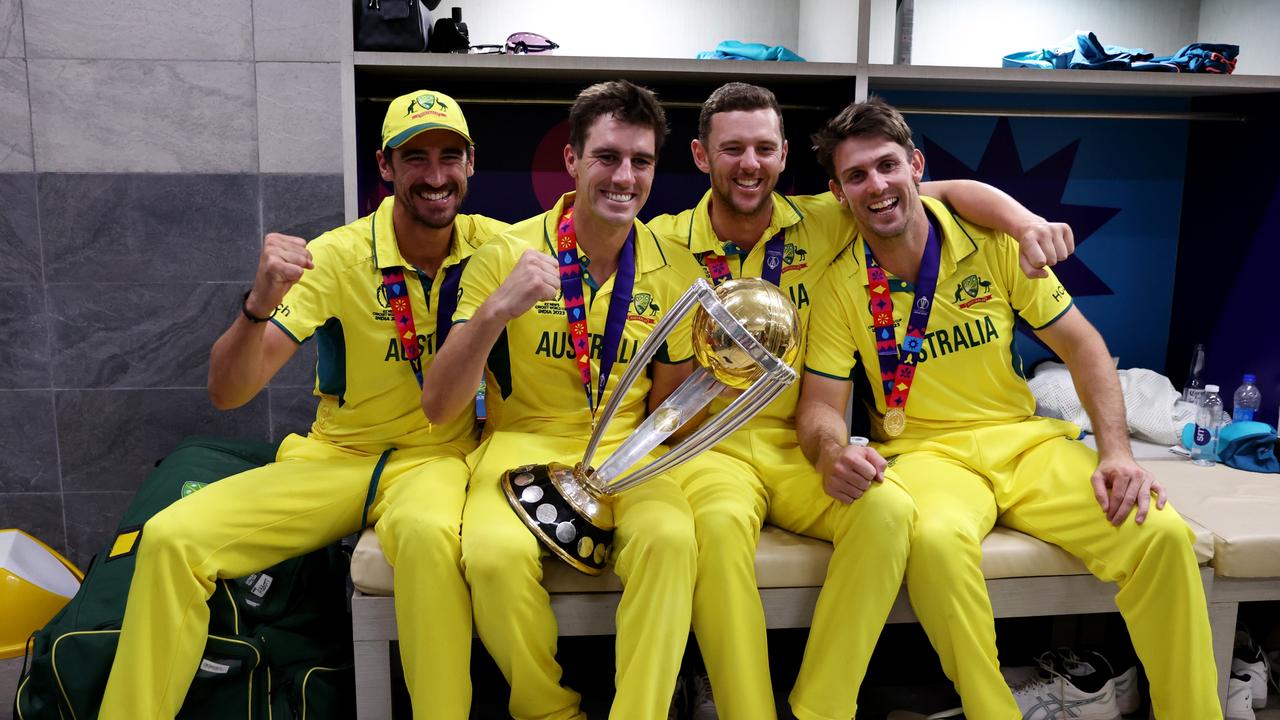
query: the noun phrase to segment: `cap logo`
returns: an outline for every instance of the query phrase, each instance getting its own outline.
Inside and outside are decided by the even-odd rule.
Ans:
[[[418,112],[429,110],[437,104],[437,97],[433,94],[428,93],[420,95],[409,103],[405,116],[407,117]],[[441,109],[445,108],[444,104],[440,103]]]

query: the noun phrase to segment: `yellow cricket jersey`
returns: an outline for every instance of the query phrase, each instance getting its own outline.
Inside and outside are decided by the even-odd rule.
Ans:
[[[704,259],[710,255],[724,255],[734,277],[762,277],[767,243],[780,229],[784,231],[783,266],[780,277],[780,286],[799,310],[803,326],[808,320],[812,297],[825,270],[843,248],[849,244],[856,231],[856,223],[830,193],[810,196],[784,196],[774,193],[772,197],[773,209],[771,223],[748,254],[742,255],[735,245],[721,241],[714,232],[709,214],[712,194],[709,190],[695,207],[675,215],[662,215],[650,221],[649,226],[666,240],[692,253],[700,262],[703,277],[711,278]],[[749,429],[772,428],[793,428],[800,383],[797,381],[742,427]],[[718,397],[711,405],[711,414],[719,413],[729,403]],[[800,373],[803,361],[803,352],[796,357],[794,368]]]
[[[572,348],[563,300],[559,298],[539,303],[509,323],[488,357],[487,430],[532,433],[578,438],[585,444],[591,433],[592,419]],[[697,266],[687,254],[664,250],[655,234],[642,222],[634,222],[636,270],[635,283],[618,351],[600,408],[607,404],[632,359],[663,315],[676,302],[697,275]],[[563,196],[549,212],[518,223],[477,251],[463,274],[455,322],[466,322],[502,283],[525,251],[532,249],[556,257],[556,226],[566,203],[572,203],[573,192]],[[595,396],[600,370],[599,356],[616,273],[596,289],[584,278],[591,346],[592,392]],[[603,440],[606,447],[618,444],[644,419],[651,380],[645,372],[627,391],[618,412],[609,425]],[[654,359],[676,364],[693,358],[687,319],[669,337]]]
[[[402,448],[473,441],[474,415],[470,408],[453,421],[429,429],[420,405],[421,391],[396,332],[381,272],[383,268],[403,266],[425,371],[435,353],[436,313],[440,285],[410,264],[399,251],[392,220],[394,197],[387,197],[373,214],[319,236],[307,245],[315,265],[287,292],[272,321],[299,344],[315,335],[318,355],[314,393],[321,399],[310,437],[375,454],[390,447]],[[436,277],[442,277],[445,269],[467,260],[480,245],[509,226],[505,223],[480,216],[459,214],[455,219],[452,248]]]
[[[1048,278],[1030,279],[1019,268],[1019,244],[1005,233],[976,226],[952,215],[940,201],[921,197],[941,234],[940,268],[934,300],[921,355],[906,407],[908,422],[901,437],[922,439],[952,431],[1025,419],[1035,413],[1035,400],[1020,373],[1020,361],[1012,352],[1016,315],[1038,330],[1051,324],[1068,310],[1074,301],[1051,272]],[[880,440],[888,440],[882,428],[885,403],[869,302],[863,238],[859,234],[851,247],[837,258],[821,284],[810,323],[806,370],[837,379],[851,379],[860,357],[874,402],[871,410],[873,433]],[[914,298],[913,285],[889,275],[897,342],[901,345]]]

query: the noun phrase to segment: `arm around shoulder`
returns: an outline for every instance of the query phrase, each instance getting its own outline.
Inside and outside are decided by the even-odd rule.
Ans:
[[[942,201],[954,209],[957,214],[975,224],[1005,232],[1017,240],[1020,247],[1020,268],[1028,277],[1037,278],[1048,276],[1044,269],[1064,260],[1074,252],[1075,244],[1070,226],[1065,223],[1050,222],[1032,212],[1008,194],[988,184],[970,180],[949,180],[921,183],[921,193]]]

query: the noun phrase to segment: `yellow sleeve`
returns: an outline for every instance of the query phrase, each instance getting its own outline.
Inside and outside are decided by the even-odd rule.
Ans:
[[[1028,278],[1019,267],[1019,244],[1008,235],[1000,234],[996,239],[997,247],[1001,253],[1001,267],[1006,277],[1010,303],[1015,312],[1035,330],[1042,329],[1053,323],[1071,308],[1073,299],[1050,268],[1045,268],[1049,275],[1044,278]]]
[[[326,233],[307,244],[315,267],[305,271],[300,279],[285,295],[272,321],[296,342],[301,343],[310,338],[316,329],[338,315],[342,290],[340,286],[340,270],[342,258],[336,247],[335,238],[331,233]]]
[[[861,269],[846,251],[824,274],[815,293],[806,336],[805,371],[841,380],[851,379],[857,364],[857,348],[854,330],[860,322],[869,322],[865,309],[858,312],[854,295],[859,282],[855,272]]]
[[[511,239],[503,235],[489,240],[479,247],[471,257],[464,270],[459,285],[459,300],[452,319],[455,324],[465,322],[471,318],[485,300],[498,288],[513,266],[510,249]]]
[[[664,282],[667,309],[672,308],[698,277],[702,277],[702,267],[685,248],[670,243],[664,246],[664,251],[670,263],[668,277]],[[695,314],[696,308],[683,317],[666,340],[664,351],[659,351],[657,357],[658,361],[674,364],[685,362],[693,358],[692,331],[692,320]]]

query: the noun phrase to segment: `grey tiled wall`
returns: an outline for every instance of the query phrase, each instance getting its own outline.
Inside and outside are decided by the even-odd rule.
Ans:
[[[217,3],[177,0],[162,9],[141,0],[106,0],[91,4],[36,0],[0,0],[0,527],[21,527],[84,566],[110,535],[132,494],[156,461],[188,434],[210,434],[266,439],[305,429],[315,409],[310,387],[314,350],[306,346],[261,395],[235,412],[214,411],[204,391],[209,347],[238,311],[239,298],[253,276],[262,234],[274,230],[311,237],[342,222],[338,4],[330,0],[227,0]]]

